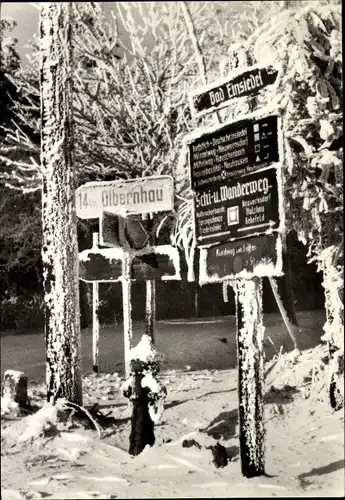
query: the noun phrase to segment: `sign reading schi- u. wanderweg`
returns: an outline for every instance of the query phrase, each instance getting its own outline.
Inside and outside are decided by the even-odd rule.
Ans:
[[[190,92],[189,96],[191,111],[194,117],[198,117],[209,112],[215,111],[231,104],[232,101],[237,98],[257,95],[263,88],[273,84],[277,80],[278,71],[271,66],[266,68],[256,66],[248,67],[245,71],[238,70],[225,78],[220,79]]]

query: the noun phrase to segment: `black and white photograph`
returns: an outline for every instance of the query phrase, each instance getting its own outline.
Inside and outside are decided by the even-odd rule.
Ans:
[[[0,2],[0,322],[1,362],[1,500],[193,498],[344,497],[344,264],[342,8],[341,0],[287,0],[104,2]]]

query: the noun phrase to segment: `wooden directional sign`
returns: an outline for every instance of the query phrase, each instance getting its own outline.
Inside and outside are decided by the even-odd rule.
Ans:
[[[123,217],[119,215],[111,213],[103,212],[100,218],[100,241],[101,245],[115,247],[119,247],[127,250],[132,249],[143,249],[149,242],[149,235],[145,227],[144,222],[140,216],[133,216]]]
[[[276,165],[280,160],[278,142],[278,116],[268,116],[260,119],[244,120],[221,127],[212,133],[204,134],[189,144],[191,185],[194,192],[194,214],[196,238],[198,246],[213,244],[262,233],[268,230],[278,229],[280,223],[279,196],[281,196]]]
[[[85,250],[79,253],[79,279],[88,282],[98,281],[101,282],[119,282],[122,276],[122,267],[124,252],[120,249],[92,249],[88,250]]]
[[[125,248],[126,249],[140,249],[146,246],[166,245],[170,245],[170,237],[174,216],[169,212],[161,212],[153,215],[153,219],[148,218],[144,219],[139,215],[129,215],[126,217],[104,211],[101,215],[100,220],[100,244],[104,246]]]
[[[224,243],[208,248],[201,249],[200,256],[200,276],[203,283],[218,281],[225,279],[234,279],[240,276],[244,278],[250,278],[253,276],[280,276],[282,272],[281,247],[281,237],[278,233],[277,234],[263,235]]]
[[[171,279],[176,279],[176,269],[173,261],[168,254],[163,254],[152,253],[145,255],[137,256],[132,259],[131,266],[131,278],[139,281],[163,279],[163,277]]]
[[[99,218],[103,210],[112,213],[120,214],[129,213],[137,214],[148,213],[165,210],[172,210],[174,202],[173,197],[173,178],[167,175],[153,176],[127,180],[96,182],[89,182],[79,187],[76,192],[76,210],[78,217],[84,219]]]
[[[163,280],[180,280],[180,262],[178,249],[168,245],[163,245],[157,248],[148,248],[146,254],[142,251],[130,251],[131,264],[130,269],[130,279],[142,281],[158,279]],[[121,280],[123,273],[123,261],[125,253],[122,249],[116,248],[106,249],[90,249],[79,253],[79,279],[88,282],[116,282]]]
[[[190,92],[189,97],[191,110],[193,117],[198,117],[209,112],[215,111],[231,104],[234,99],[247,96],[253,96],[257,94],[264,88],[274,83],[277,79],[278,71],[272,67],[266,67],[253,66],[244,70],[235,72],[228,76],[197,89]]]

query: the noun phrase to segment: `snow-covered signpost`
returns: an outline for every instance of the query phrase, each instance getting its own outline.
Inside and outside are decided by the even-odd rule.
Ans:
[[[76,404],[82,404],[81,351],[78,280],[78,250],[75,205],[75,172],[73,164],[72,109],[72,71],[73,67],[70,12],[72,7],[70,3],[51,2],[41,4],[40,19],[41,83],[41,164],[43,181],[42,188],[42,208],[43,238],[42,253],[45,296],[46,379],[47,383],[47,399],[63,397]]]
[[[77,215],[82,218],[99,218],[100,235],[99,242],[104,248],[96,246],[79,254],[79,278],[93,283],[121,281],[123,294],[124,351],[126,378],[131,371],[129,354],[132,342],[131,293],[131,280],[142,280],[146,281],[146,321],[145,332],[154,342],[155,300],[155,280],[180,279],[180,267],[178,250],[170,245],[170,235],[164,239],[156,237],[162,227],[166,228],[166,223],[169,219],[174,202],[172,177],[167,175],[159,175],[127,180],[86,183],[78,188],[76,195]]]
[[[263,354],[262,277],[280,276],[282,272],[282,234],[285,220],[282,199],[282,179],[281,175],[282,145],[280,117],[276,114],[261,113],[243,116],[234,121],[195,131],[186,138],[189,154],[191,187],[193,191],[194,231],[196,242],[200,250],[199,283],[224,282],[233,286],[236,299],[238,363],[240,445],[242,474],[247,477],[265,474],[264,462],[265,436],[263,421],[263,385],[264,373]],[[263,86],[272,84],[278,75],[274,68],[251,67],[223,81],[214,83],[192,92],[190,98],[192,114],[214,111],[229,104],[236,97],[248,94],[251,87],[257,93]],[[239,95],[234,95],[236,88]]]

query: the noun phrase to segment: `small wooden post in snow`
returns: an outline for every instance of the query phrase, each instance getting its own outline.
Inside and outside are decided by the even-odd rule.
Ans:
[[[131,257],[128,252],[124,252],[123,264],[122,279],[123,310],[124,341],[125,372],[126,379],[130,374],[131,368],[130,364],[129,353],[131,348],[133,331],[132,326],[132,319],[131,314],[132,310],[131,297],[131,286],[130,273]]]
[[[99,284],[96,280],[92,284],[92,294],[93,298],[92,315],[92,320],[93,342],[93,371],[98,374],[99,368],[99,318],[98,314],[99,302]],[[93,233],[93,248],[98,248],[99,237],[98,233]]]
[[[264,406],[263,397],[264,368],[263,353],[263,336],[264,330],[262,318],[262,281],[259,277],[248,280],[235,280],[231,283],[234,287],[236,299],[238,371],[239,417],[240,449],[242,474],[248,478],[264,475],[265,435],[263,420],[263,410]]]
[[[294,332],[294,325],[292,325],[285,310],[284,306],[279,294],[278,290],[278,286],[275,280],[274,279],[269,277],[269,282],[274,296],[277,304],[285,325],[294,345],[294,348],[298,354],[301,354],[301,352],[298,345],[297,339]]]
[[[146,329],[145,333],[151,338],[153,345],[155,342],[155,327],[156,305],[156,287],[155,280],[146,280]]]

